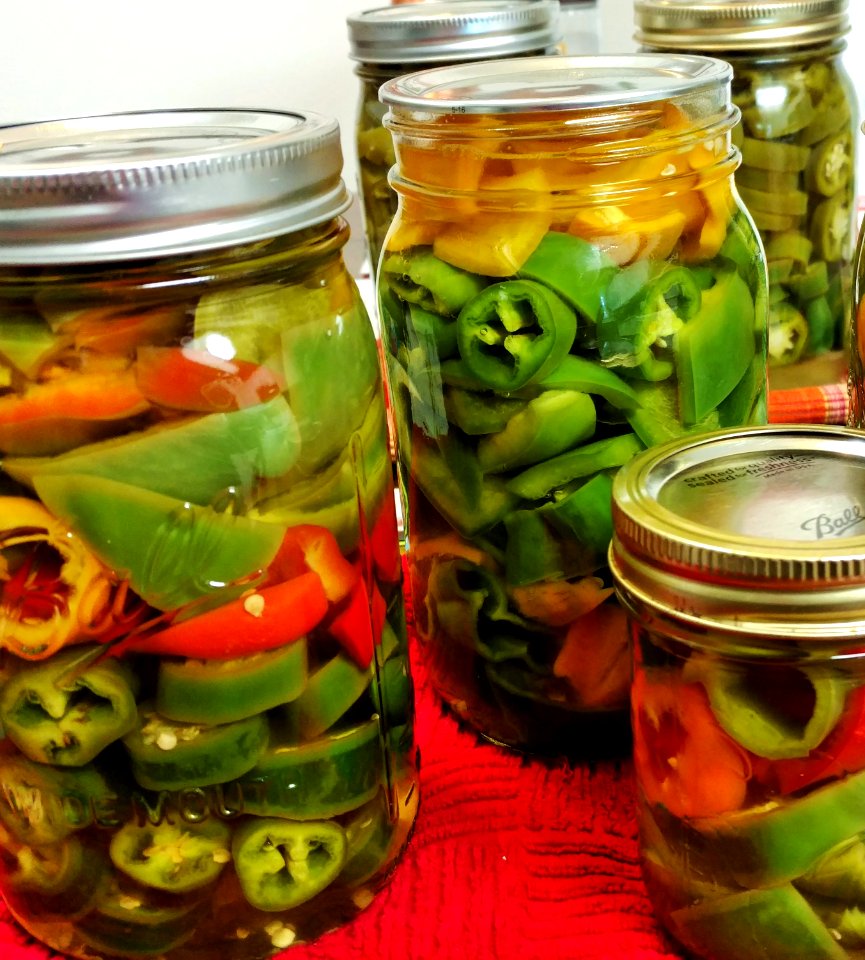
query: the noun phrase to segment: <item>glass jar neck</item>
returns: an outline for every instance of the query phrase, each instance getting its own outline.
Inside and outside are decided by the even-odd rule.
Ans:
[[[460,151],[463,165],[470,162],[473,153],[484,157],[485,169],[494,178],[497,170],[523,192],[543,194],[545,203],[572,204],[574,197],[564,192],[551,197],[547,183],[513,177],[516,171],[539,160],[556,163],[572,177],[581,202],[622,202],[644,193],[647,184],[663,183],[665,192],[674,193],[694,188],[695,166],[676,160],[700,147],[699,176],[704,183],[730,176],[738,164],[740,157],[729,136],[739,117],[739,110],[729,102],[726,91],[702,92],[691,100],[656,101],[614,108],[493,114],[418,114],[399,107],[390,109],[383,122],[393,135],[398,165],[391,175],[392,186],[399,193],[418,191],[453,196],[460,192],[452,184],[471,181],[472,177],[460,177],[458,168],[445,189],[435,183],[441,165],[430,163],[430,180],[423,175],[424,165],[414,161],[423,152],[432,158],[443,150]],[[512,191],[502,191],[501,205],[513,204]],[[496,206],[495,190],[485,192],[484,201]],[[400,162],[411,154],[411,163]]]
[[[205,284],[235,283],[241,280],[255,282],[257,278],[266,279],[269,274],[278,270],[281,278],[306,273],[338,260],[349,236],[349,226],[341,216],[301,231],[248,244],[203,251],[193,254],[111,263],[84,263],[44,266],[0,267],[0,292],[4,297],[37,286],[42,290],[71,286],[116,298],[123,288],[138,290],[145,288],[158,298],[167,292]]]

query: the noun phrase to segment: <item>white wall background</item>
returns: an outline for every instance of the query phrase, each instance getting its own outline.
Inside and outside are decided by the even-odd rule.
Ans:
[[[254,107],[319,111],[338,119],[342,131],[346,183],[353,189],[357,178],[352,136],[359,85],[349,58],[345,18],[349,13],[387,4],[388,0],[155,0],[139,5],[103,0],[3,0],[3,42],[0,46],[0,125],[32,120],[131,109],[202,106]],[[602,53],[634,51],[632,0],[599,0]],[[849,0],[852,29],[845,58],[865,112],[865,0]],[[356,226],[358,216],[356,203],[349,217]],[[865,171],[865,141],[859,151]],[[865,193],[864,173],[860,192]]]

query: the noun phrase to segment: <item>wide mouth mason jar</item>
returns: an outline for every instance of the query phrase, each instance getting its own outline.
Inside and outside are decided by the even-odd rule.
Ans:
[[[74,956],[251,960],[312,939],[352,918],[383,884],[405,843],[417,808],[416,765],[392,470],[376,341],[366,311],[341,256],[348,232],[337,123],[315,114],[217,110],[190,110],[94,117],[5,128],[0,156],[0,689],[0,889],[16,919],[49,947]]]
[[[479,60],[559,53],[561,41],[559,0],[437,0],[436,4],[420,3],[374,8],[347,16],[351,58],[356,62],[356,73],[361,82],[355,135],[360,193],[371,272],[376,272],[385,237],[397,208],[397,196],[388,183],[388,174],[395,161],[391,134],[381,125],[385,109],[378,97],[379,87],[388,80],[420,69]]]
[[[849,27],[847,0],[704,0],[635,0],[636,39],[645,50],[701,53],[723,58],[733,66],[733,101],[741,108],[742,118],[733,135],[742,152],[742,164],[736,174],[736,185],[761,234],[766,252],[770,283],[769,342],[770,382],[776,387],[797,387],[808,381],[820,383],[843,378],[849,341],[851,276],[855,240],[858,100],[842,59]]]
[[[645,56],[631,57],[537,57],[435,69],[401,77],[381,87],[398,161],[390,177],[400,206],[386,240],[378,277],[379,307],[394,410],[417,631],[435,687],[457,715],[494,741],[538,753],[603,756],[627,750],[630,662],[624,614],[613,596],[606,557],[611,529],[610,490],[616,469],[645,447],[681,434],[766,420],[766,272],[758,237],[733,188],[732,174],[739,158],[729,136],[738,114],[729,99],[730,66],[706,57]]]
[[[614,484],[614,535],[609,556],[617,591],[630,616],[634,650],[632,713],[641,851],[647,887],[661,922],[693,955],[718,960],[789,960],[793,957],[851,958],[861,955],[862,856],[865,809],[865,437],[861,432],[830,426],[777,426],[723,431],[686,441],[673,441],[638,456],[619,471]]]

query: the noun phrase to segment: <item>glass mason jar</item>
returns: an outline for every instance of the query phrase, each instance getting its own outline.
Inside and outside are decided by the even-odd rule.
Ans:
[[[600,52],[601,42],[600,14],[597,0],[560,0],[560,16],[564,53],[568,55],[579,55],[596,54]]]
[[[609,556],[617,590],[630,615],[635,650],[632,707],[641,853],[647,888],[661,922],[693,955],[714,960],[790,960],[794,957],[851,958],[861,955],[862,856],[865,831],[865,530],[863,519],[865,437],[842,426],[778,426],[726,431],[667,444],[636,457],[618,472],[613,488],[615,532]]]
[[[646,446],[683,433],[766,420],[766,275],[758,235],[733,190],[732,174],[739,157],[729,138],[738,113],[729,101],[730,67],[711,58],[645,56],[631,57],[541,57],[441,68],[398,78],[381,87],[398,162],[391,178],[401,204],[386,241],[378,278],[379,305],[395,418],[416,625],[434,685],[453,710],[489,739],[535,753],[613,754],[627,749],[629,660],[624,614],[615,601],[605,559],[611,528],[610,491],[614,470]]]
[[[471,61],[560,52],[559,0],[450,0],[437,0],[435,4],[419,3],[371,9],[347,17],[351,57],[356,63],[355,71],[360,80],[355,144],[357,155],[360,199],[372,275],[377,269],[385,237],[397,208],[397,196],[388,184],[388,174],[395,161],[391,134],[381,125],[385,109],[378,98],[379,87],[388,80],[419,69]]]
[[[704,52],[727,60],[734,67],[733,100],[742,110],[742,120],[733,135],[742,152],[742,164],[735,176],[738,189],[761,234],[766,253],[770,285],[769,342],[770,384],[780,387],[798,387],[809,381],[820,383],[843,377],[849,340],[850,296],[855,233],[857,97],[842,61],[848,29],[847,0],[724,0],[695,4],[681,0],[635,0],[636,40],[647,50]]]
[[[352,918],[382,884],[406,841],[418,798],[392,470],[376,342],[367,314],[341,256],[348,232],[337,123],[311,114],[239,111],[167,111],[5,128],[0,163],[0,417],[2,552],[0,687],[0,889],[17,921],[50,947],[74,956],[251,960],[318,936]]]

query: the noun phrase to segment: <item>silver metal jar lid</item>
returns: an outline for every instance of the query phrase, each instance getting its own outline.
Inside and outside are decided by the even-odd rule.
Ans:
[[[846,0],[690,0],[635,0],[634,9],[637,42],[648,47],[705,51],[762,49],[769,50],[830,42],[843,36],[850,30]]]
[[[654,610],[711,629],[761,636],[851,637],[861,635],[865,626],[865,433],[840,427],[800,425],[775,425],[722,431],[667,443],[641,453],[617,473],[613,490],[614,537],[610,550],[611,567],[619,585]]]
[[[351,58],[360,62],[372,64],[389,63],[451,63],[497,57],[508,57],[553,48],[561,41],[558,0],[438,0],[434,3],[417,3],[377,8],[347,16]]]
[[[335,217],[347,208],[351,201],[342,179],[342,155],[337,121],[316,114],[242,110],[171,110],[120,114],[33,123],[0,129],[0,263],[17,265],[109,261],[192,252],[263,239],[302,229]]]
[[[556,111],[623,106],[679,96],[730,84],[733,69],[726,62],[709,57],[642,53],[631,55],[600,55],[577,57],[528,57],[513,61],[498,60],[455,66],[446,66],[400,76],[381,85],[378,96],[385,104],[431,113],[500,113],[534,111]]]

